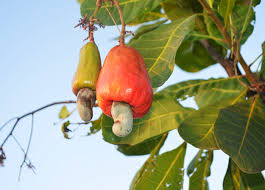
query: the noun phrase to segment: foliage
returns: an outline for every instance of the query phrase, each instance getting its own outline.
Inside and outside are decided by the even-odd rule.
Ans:
[[[126,155],[139,155],[150,154],[149,158],[136,175],[129,189],[181,189],[183,182],[183,167],[186,148],[186,143],[171,151],[159,155],[159,151],[166,139],[166,134],[172,130],[177,129],[181,137],[187,142],[200,149],[187,168],[190,184],[189,189],[209,189],[207,179],[210,175],[210,169],[213,158],[213,150],[220,149],[230,156],[229,166],[224,179],[224,189],[255,189],[262,188],[264,179],[260,172],[265,169],[264,161],[265,153],[264,149],[265,107],[260,97],[251,92],[248,87],[249,82],[247,77],[235,76],[228,78],[201,80],[190,80],[174,84],[156,92],[151,109],[147,115],[142,118],[134,120],[133,132],[128,136],[123,138],[117,137],[112,133],[111,127],[113,123],[112,119],[102,114],[98,121],[92,122],[92,127],[98,131],[101,127],[104,140],[110,143],[118,145],[117,150]],[[126,24],[139,25],[134,35],[127,44],[136,48],[143,56],[153,89],[163,85],[171,75],[175,65],[187,72],[197,72],[222,61],[234,59],[226,53],[235,51],[227,42],[227,37],[220,29],[220,23],[231,39],[231,43],[243,45],[252,33],[254,28],[255,12],[253,8],[259,4],[259,0],[246,1],[242,0],[184,0],[156,0],[134,1],[119,0]],[[115,25],[109,14],[110,13],[117,24],[121,24],[117,9],[109,3],[105,3],[96,16],[105,25]],[[81,16],[91,15],[95,7],[96,0],[85,0],[81,5]],[[182,106],[179,102],[189,97],[194,97],[198,107],[196,110]],[[209,13],[201,2],[206,2],[212,11],[220,21],[219,26]],[[260,73],[261,77],[265,78],[265,60],[263,55]],[[60,114],[62,118],[67,117],[67,112],[63,109]],[[209,43],[210,49],[202,41]],[[264,43],[262,47],[264,53]]]
[[[253,33],[255,18],[255,8],[261,0],[119,0],[120,5],[126,25],[137,25],[136,33],[129,41],[128,45],[137,49],[144,59],[153,89],[160,89],[155,93],[151,109],[144,117],[134,120],[133,129],[130,135],[122,138],[114,135],[111,128],[113,123],[112,119],[103,114],[96,120],[91,122],[90,135],[102,130],[102,134],[105,141],[117,145],[117,150],[126,155],[141,155],[150,154],[148,159],[136,174],[130,186],[130,190],[153,189],[179,189],[183,188],[184,169],[189,177],[189,190],[209,189],[207,178],[210,177],[214,151],[220,149],[229,156],[229,164],[223,183],[224,190],[250,189],[264,189],[264,179],[261,173],[265,168],[265,132],[265,108],[264,99],[258,90],[260,86],[254,86],[249,74],[259,76],[247,70],[240,56],[240,48]],[[172,74],[175,65],[187,72],[198,72],[219,62],[226,70],[229,63],[234,72],[233,76],[226,78],[214,78],[183,81],[167,87],[162,86]],[[108,1],[104,2],[95,17],[105,25],[110,26],[121,23],[118,9]],[[160,150],[167,138],[167,134],[176,129],[185,142],[173,150],[160,154]],[[96,7],[96,0],[78,0],[82,17],[92,15]],[[187,168],[184,168],[184,159],[188,143],[200,149]],[[182,106],[181,101],[194,96],[198,109]],[[262,84],[265,78],[265,57],[263,54],[261,62],[261,67],[259,72]],[[64,105],[59,114],[59,118],[63,120],[69,117],[71,114]],[[62,124],[63,135],[68,138],[68,126],[72,123],[68,121]],[[247,74],[241,77],[236,67],[239,62]],[[262,49],[264,55],[265,47],[263,42]]]

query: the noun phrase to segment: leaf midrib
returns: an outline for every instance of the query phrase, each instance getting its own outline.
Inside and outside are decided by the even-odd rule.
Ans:
[[[164,182],[169,173],[172,169],[180,155],[183,151],[185,149],[181,148],[181,151],[179,151],[172,163],[171,163],[169,168],[164,176],[158,185],[156,189],[157,190],[160,188],[160,187]]]
[[[244,134],[242,139],[241,144],[238,151],[238,155],[240,155],[241,150],[245,141],[246,136],[248,131],[250,121],[254,110],[256,103],[257,99],[256,97],[252,105],[251,106],[250,112],[249,114],[247,123],[245,129]]]
[[[185,19],[180,23],[178,24],[169,37],[167,42],[160,54],[153,65],[148,69],[148,74],[151,70],[152,71],[153,68],[158,62],[161,58],[161,57],[164,53],[169,45],[169,44],[174,36],[178,28],[179,30],[180,26],[182,26],[185,22],[195,16],[193,15]]]

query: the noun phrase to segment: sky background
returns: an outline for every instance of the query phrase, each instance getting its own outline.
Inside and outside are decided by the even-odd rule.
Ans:
[[[74,29],[73,26],[77,24],[80,16],[78,3],[74,0],[49,0],[43,1],[23,0],[14,0],[12,1],[0,1],[0,85],[1,89],[0,98],[0,125],[12,117],[21,115],[51,102],[76,99],[71,90],[71,81],[78,63],[80,49],[84,44],[83,40],[87,34],[80,29]],[[109,144],[102,139],[101,131],[95,135],[85,137],[88,126],[82,126],[72,140],[64,139],[60,124],[54,125],[58,120],[58,113],[62,105],[35,114],[33,137],[29,157],[36,168],[36,176],[27,167],[23,170],[21,181],[18,182],[19,167],[23,159],[23,154],[11,138],[4,147],[7,158],[4,168],[0,168],[0,189],[7,190],[49,190],[61,189],[68,190],[72,189],[81,190],[89,189],[94,190],[124,190],[128,188],[136,172],[149,156],[135,156],[127,157],[117,151],[115,145]],[[252,62],[261,52],[261,43],[265,40],[264,27],[265,9],[265,2],[263,1],[257,8],[255,29],[252,35],[242,49],[242,54],[248,63]],[[221,77],[226,77],[226,72],[217,64],[195,74],[190,74],[175,68],[173,74],[164,86],[181,81],[200,78]],[[220,151],[215,151],[212,167],[212,174],[209,178],[210,189],[221,190],[223,178],[227,167],[228,157]],[[115,27],[108,27],[95,33],[95,38],[101,54],[102,62],[110,49],[119,43],[111,39],[120,35]],[[30,131],[31,117],[21,121],[14,134],[25,148]],[[161,152],[172,150],[183,142],[177,133],[172,131]],[[197,152],[196,148],[188,145],[185,167]],[[1,143],[11,126],[0,132],[0,141]],[[79,116],[75,113],[70,121],[80,121]],[[194,106],[192,99],[185,102],[186,105]],[[188,182],[186,174],[184,188],[188,188]],[[99,116],[100,110],[96,109],[94,118]],[[74,109],[74,105],[68,106],[70,110]]]

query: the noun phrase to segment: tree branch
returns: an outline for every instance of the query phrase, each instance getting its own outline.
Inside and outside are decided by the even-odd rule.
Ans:
[[[200,40],[200,43],[204,46],[211,56],[215,61],[221,64],[221,65],[226,71],[229,77],[235,76],[235,69],[233,65],[233,62],[231,60],[223,58],[223,56],[217,52],[215,48],[208,42],[210,41],[203,39],[205,40]]]
[[[16,121],[8,135],[4,140],[0,147],[1,148],[2,148],[9,138],[13,133],[13,132],[15,129],[19,121],[24,118],[30,115],[32,115],[32,116],[36,113],[45,109],[52,106],[62,104],[69,104],[76,103],[76,101],[70,100],[68,101],[64,101],[54,102],[46,105],[30,112],[23,115],[19,117],[14,118],[10,120],[1,127],[2,130],[3,128],[3,127],[7,125],[10,121],[16,120]]]
[[[238,59],[238,60],[245,72],[247,77],[251,83],[252,87],[254,87],[258,93],[262,96],[262,98],[264,101],[265,103],[265,87],[263,81],[259,80],[252,72],[248,66],[240,53],[239,47],[238,49],[235,43],[234,45],[230,36],[227,31],[222,22],[218,17],[213,10],[208,4],[206,0],[198,0],[205,10],[207,14],[213,21],[216,25],[218,29],[222,34],[226,43],[229,47],[230,49],[234,49],[235,54],[234,54],[236,59]]]

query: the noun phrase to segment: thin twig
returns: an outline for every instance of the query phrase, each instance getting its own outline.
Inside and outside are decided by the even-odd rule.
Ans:
[[[251,67],[259,58],[265,54],[265,52],[262,52],[255,60],[250,63],[249,67]]]
[[[13,118],[9,120],[4,124],[1,126],[0,131],[4,128],[5,128],[6,125],[7,127],[7,123],[8,124],[12,121],[18,118],[16,117]]]
[[[118,2],[118,0],[114,0],[114,2],[118,10],[120,17],[122,28],[120,37],[120,41],[119,42],[122,47],[124,44],[124,38],[126,33],[125,24],[122,12],[120,6]]]
[[[19,121],[24,118],[30,115],[32,115],[47,108],[55,105],[64,104],[69,104],[76,103],[76,101],[70,100],[68,101],[64,101],[54,102],[46,105],[30,112],[25,114],[21,116],[16,118],[16,121],[11,130],[7,136],[2,143],[0,147],[3,147],[4,145],[12,134],[16,127]]]
[[[26,152],[22,146],[14,135],[11,135],[11,136],[19,147],[24,154],[26,153]]]
[[[26,162],[28,155],[29,150],[32,138],[33,131],[34,121],[34,116],[32,113],[32,117],[31,126],[30,135],[26,151],[24,155],[24,158],[20,166],[19,176],[18,179],[20,180],[21,175],[23,167],[25,163],[27,164]]]

